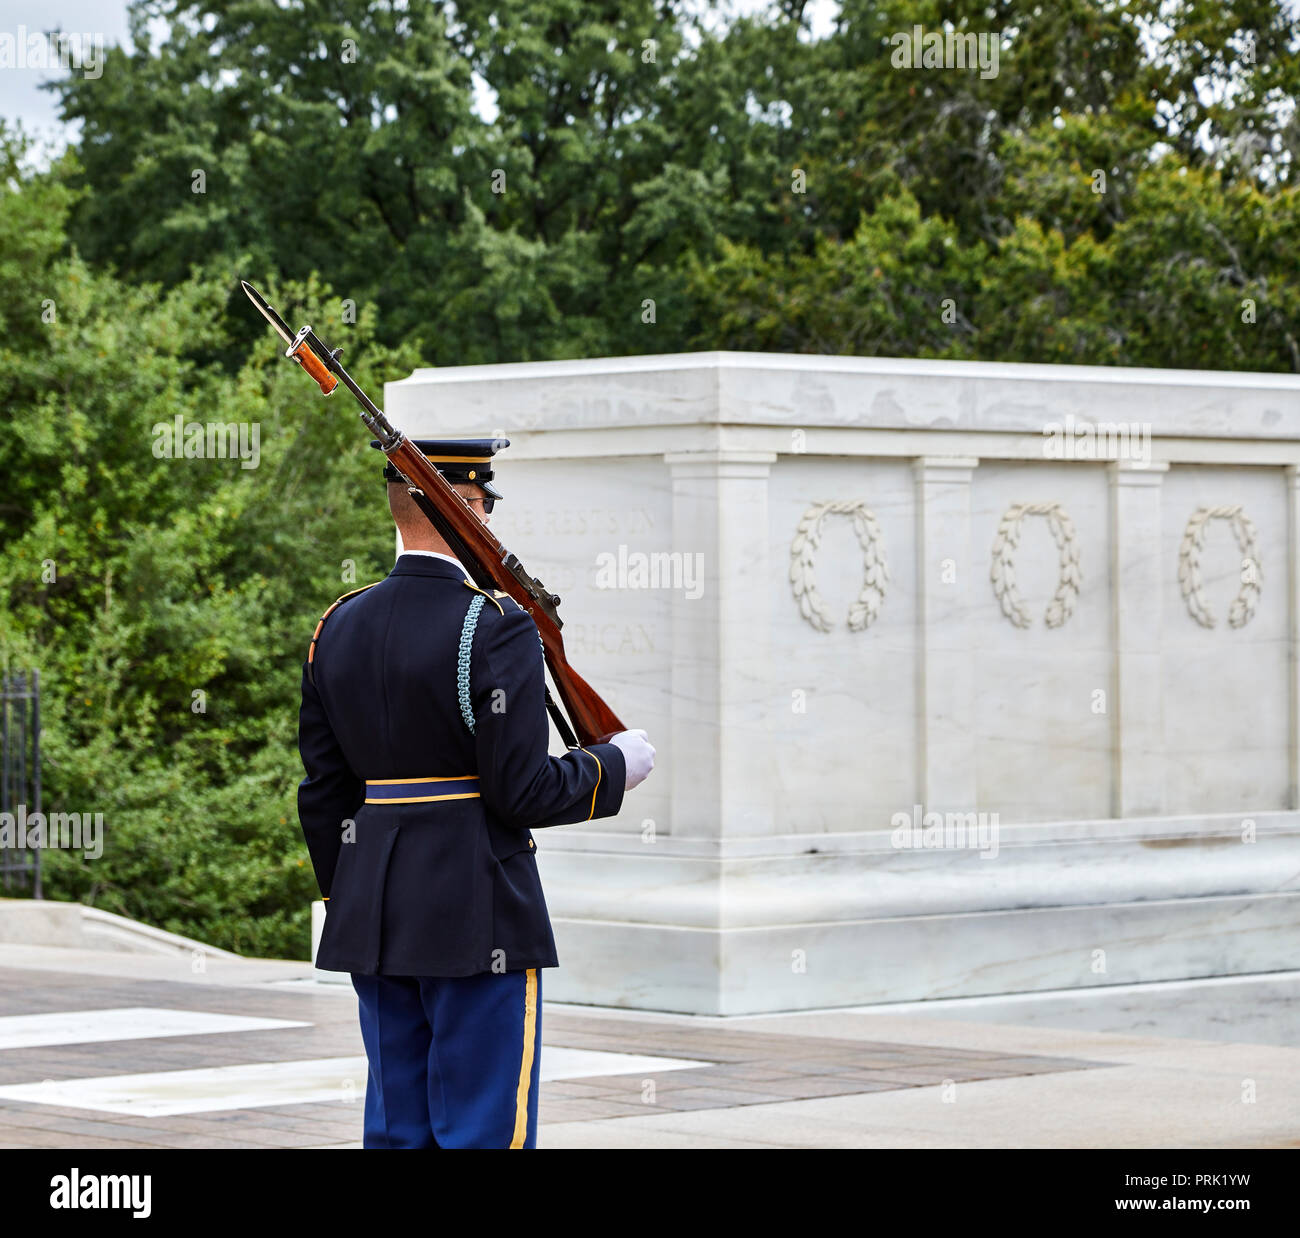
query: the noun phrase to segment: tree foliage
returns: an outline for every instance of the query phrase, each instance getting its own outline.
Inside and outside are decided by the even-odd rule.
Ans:
[[[251,953],[304,955],[312,880],[296,825],[294,728],[299,664],[317,616],[333,597],[384,572],[391,550],[376,466],[354,422],[281,361],[238,291],[239,276],[261,284],[293,319],[327,324],[368,387],[426,365],[721,348],[1100,364],[1300,371],[1298,32],[1293,7],[1276,0],[843,0],[830,33],[814,39],[801,0],[726,24],[685,0],[135,0],[130,46],[110,51],[99,78],[70,72],[54,85],[80,140],[53,167],[33,172],[13,131],[0,127],[0,468],[0,656],[43,671],[47,803],[65,811],[103,811],[109,838],[103,860],[49,853],[50,890]],[[260,461],[158,458],[155,427],[175,419],[259,427]],[[897,42],[914,29],[993,37],[998,70],[901,67]]]
[[[71,75],[58,85],[66,114],[84,124],[71,233],[82,255],[133,282],[179,283],[193,270],[272,269],[297,282],[325,272],[337,293],[375,307],[381,340],[412,343],[429,364],[470,363],[727,347],[1156,365],[1206,364],[1259,370],[1296,368],[1296,250],[1269,247],[1295,227],[1300,27],[1284,0],[1063,0],[843,0],[830,35],[813,40],[799,2],[723,25],[676,0],[506,0],[408,4],[405,0],[151,1],[135,4],[135,46],[112,54],[100,80]],[[887,227],[918,210],[920,230],[945,230],[952,245],[912,256],[910,318],[881,331],[866,321],[903,293],[898,287],[871,288],[847,272]],[[898,67],[897,39],[914,29],[994,38],[998,69]],[[1084,322],[1055,339],[1025,328],[1009,354],[1007,321],[1049,301],[1064,301]],[[771,332],[756,325],[832,286],[838,324],[797,317]],[[763,306],[731,283],[739,261],[771,294]],[[1192,266],[1194,275],[1147,286],[1149,270]]]
[[[22,178],[9,140],[0,201],[0,259],[8,295],[0,301],[0,399],[7,412],[0,450],[6,493],[0,509],[0,652],[9,667],[41,669],[45,804],[57,811],[104,814],[104,856],[86,861],[79,852],[45,851],[48,890],[244,952],[304,956],[307,944],[307,908],[315,889],[296,821],[295,697],[306,643],[325,604],[349,588],[384,575],[393,547],[377,460],[346,409],[312,400],[310,385],[272,349],[260,350],[233,373],[212,357],[230,290],[223,281],[198,276],[170,287],[129,284],[63,251],[68,192],[57,178]],[[154,452],[176,420],[245,426],[251,469],[238,458],[167,458]],[[373,311],[361,317],[348,340],[365,383],[412,364],[412,357],[372,345]],[[334,303],[320,284],[280,285],[267,277],[276,300],[319,319]]]

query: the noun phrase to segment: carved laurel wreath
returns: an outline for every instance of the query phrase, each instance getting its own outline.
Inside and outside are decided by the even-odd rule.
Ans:
[[[1014,552],[1018,548],[1023,517],[1027,515],[1045,516],[1059,552],[1059,577],[1057,589],[1044,618],[1049,629],[1061,627],[1073,613],[1081,584],[1081,574],[1073,521],[1058,502],[1014,504],[1006,510],[999,525],[992,549],[991,579],[994,592],[1003,612],[1016,627],[1028,628],[1032,621],[1015,584]]]
[[[1255,527],[1239,505],[1197,508],[1189,519],[1180,545],[1178,575],[1182,593],[1190,615],[1205,628],[1212,628],[1217,624],[1203,593],[1199,559],[1204,544],[1207,522],[1212,519],[1223,519],[1229,521],[1242,556],[1242,584],[1229,610],[1228,622],[1232,628],[1242,628],[1253,617],[1261,590],[1262,571],[1257,548]]]
[[[848,515],[852,517],[854,531],[863,553],[863,586],[856,601],[848,609],[848,626],[850,631],[863,631],[878,617],[889,577],[882,536],[875,515],[860,501],[818,503],[809,508],[799,523],[791,547],[790,581],[802,615],[816,630],[830,632],[834,623],[829,608],[817,589],[814,570],[815,552],[820,544],[825,518],[829,515]]]

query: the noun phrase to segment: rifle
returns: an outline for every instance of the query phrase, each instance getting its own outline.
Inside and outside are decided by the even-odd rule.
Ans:
[[[605,741],[611,734],[627,729],[605,702],[570,666],[565,655],[558,608],[561,599],[525,571],[517,557],[506,549],[474,513],[471,507],[404,433],[394,428],[338,361],[343,349],[329,350],[307,325],[295,334],[250,283],[240,281],[246,295],[288,346],[285,355],[298,363],[328,397],[342,381],[361,404],[361,418],[395,469],[406,479],[410,495],[482,589],[497,588],[508,594],[532,617],[540,635],[546,664],[573,728],[546,688],[546,705],[565,744],[570,748]]]

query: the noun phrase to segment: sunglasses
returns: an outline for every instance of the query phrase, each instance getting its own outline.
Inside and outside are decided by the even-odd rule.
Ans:
[[[496,500],[494,496],[481,495],[466,499],[467,502],[471,503],[482,502],[484,514],[492,514]]]

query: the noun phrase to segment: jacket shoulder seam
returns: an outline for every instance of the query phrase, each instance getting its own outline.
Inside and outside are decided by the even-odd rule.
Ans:
[[[346,601],[368,590],[381,582],[376,581],[340,596],[327,609],[323,614],[317,624],[310,643],[307,661],[308,672],[309,676],[314,684],[314,657],[318,641],[326,620]]]

